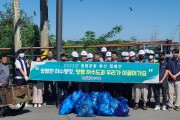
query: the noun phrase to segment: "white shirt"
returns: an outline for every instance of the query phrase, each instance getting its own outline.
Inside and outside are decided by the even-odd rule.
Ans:
[[[22,68],[21,67],[21,62],[20,64],[19,60],[16,59],[15,63],[16,69]],[[25,75],[26,74],[27,76],[27,72],[26,67],[24,61],[25,60],[20,59],[23,65]],[[21,79],[23,77],[19,76],[17,76],[15,77]]]

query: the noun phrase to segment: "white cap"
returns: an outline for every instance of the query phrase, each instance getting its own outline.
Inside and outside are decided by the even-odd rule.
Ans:
[[[87,56],[87,52],[86,51],[82,51],[81,54],[81,56]]]
[[[139,55],[144,55],[145,53],[145,51],[143,50],[139,50],[139,54],[138,52]]]
[[[79,54],[75,51],[72,52],[72,57],[79,57]]]
[[[144,53],[145,52],[147,55],[148,53],[149,55],[150,51],[149,49],[145,49]]]
[[[130,58],[131,57],[136,55],[134,51],[131,51],[129,54]]]
[[[149,54],[154,54],[154,51],[153,50],[149,50]]]
[[[87,56],[87,58],[93,58],[93,54],[92,53],[88,53]]]
[[[106,57],[111,57],[112,53],[109,51],[107,52],[106,53]]]
[[[102,47],[101,50],[101,52],[107,52],[107,48],[106,47]]]
[[[122,51],[121,56],[128,57],[129,55],[129,53],[127,52],[123,52]]]

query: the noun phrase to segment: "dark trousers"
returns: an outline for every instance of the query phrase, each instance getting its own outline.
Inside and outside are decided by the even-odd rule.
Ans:
[[[76,83],[78,84],[78,90],[81,90],[86,93],[89,93],[89,83],[85,82],[80,82]]]
[[[61,104],[61,103],[68,95],[68,82],[57,82],[57,87],[58,85],[57,92],[57,104]]]
[[[90,92],[95,91],[95,92],[99,92],[103,91],[103,86],[99,83],[93,82],[89,84],[90,90]]]
[[[27,85],[27,83],[25,79],[15,79],[15,83],[17,86],[26,85]]]
[[[125,84],[122,83],[120,87],[121,87],[121,96],[125,97],[129,102],[131,101],[132,97],[132,88],[133,84],[129,83],[125,83]]]
[[[50,92],[49,91],[49,85],[50,85],[52,93],[52,96],[55,101],[56,97],[56,88],[54,84],[53,85],[53,81],[44,81],[44,100],[46,103],[49,99]]]
[[[160,89],[162,89],[163,103],[163,105],[166,105],[167,101],[167,95],[168,83],[169,82],[165,81],[161,84],[159,84],[155,85],[155,91],[156,89],[155,98],[156,105],[160,105]]]

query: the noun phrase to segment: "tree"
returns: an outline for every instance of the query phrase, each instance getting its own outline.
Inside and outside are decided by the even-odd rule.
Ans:
[[[14,43],[14,31],[13,18],[14,14],[13,12],[13,8],[12,4],[6,4],[2,6],[5,8],[5,11],[0,11],[0,47],[12,47],[13,49]],[[28,16],[22,9],[20,12],[20,17],[21,35],[22,45],[23,47],[30,46],[39,46],[39,38],[40,40],[39,27],[33,22],[33,18],[32,16]]]
[[[88,45],[93,45],[91,44],[95,42],[95,32],[91,31],[87,31],[86,33],[85,31],[85,37],[81,39],[85,45],[90,46]]]
[[[123,27],[120,25],[116,25],[116,26],[112,28],[112,30],[107,33],[102,35],[98,38],[96,40],[95,36],[95,32],[91,31],[89,31],[85,32],[85,38],[84,36],[81,40],[83,41],[84,45],[88,45],[86,46],[93,45],[102,44],[106,44],[108,39],[111,38],[115,37],[116,35],[122,31]]]

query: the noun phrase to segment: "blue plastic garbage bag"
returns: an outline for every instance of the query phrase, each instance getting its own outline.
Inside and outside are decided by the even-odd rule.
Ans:
[[[110,103],[110,108],[114,116],[115,116],[115,112],[118,107],[120,103],[117,99],[112,98],[111,102]]]
[[[95,115],[94,116],[93,106],[90,96],[87,94],[85,94],[82,98],[81,100],[76,103],[75,107],[77,114],[78,117],[94,117]]]
[[[96,92],[92,92],[91,91],[90,96],[93,106],[95,114],[96,112],[98,107],[97,106],[97,102],[98,96],[102,93]]]
[[[59,114],[62,115],[68,114],[71,113],[74,107],[76,102],[83,97],[84,93],[80,90],[81,91],[74,91],[72,95],[70,95],[65,99],[63,100],[61,106],[59,110]]]
[[[74,103],[75,101],[75,103],[84,96],[85,93],[80,90],[78,91],[74,91],[72,94],[72,99]]]
[[[122,97],[118,98],[119,101],[120,102],[117,108],[114,113],[115,116],[122,116],[123,117],[128,116],[129,112],[129,109],[126,98]]]
[[[65,99],[63,101],[59,110],[59,115],[63,115],[71,113],[72,110],[74,106],[74,102],[72,100],[72,96],[71,95],[69,96]]]
[[[110,104],[112,99],[113,99],[109,93],[105,92],[103,93],[98,97],[97,104],[98,106],[97,111],[97,115],[102,116],[113,116],[113,112],[111,108],[111,105]]]

